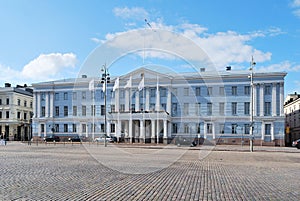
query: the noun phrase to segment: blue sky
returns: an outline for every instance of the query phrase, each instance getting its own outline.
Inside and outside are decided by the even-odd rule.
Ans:
[[[231,65],[233,69],[248,69],[252,55],[257,63],[255,69],[262,71],[287,71],[285,93],[300,92],[300,0],[253,0],[249,1],[231,0],[213,0],[207,1],[201,0],[171,1],[155,0],[133,1],[67,0],[0,0],[0,70],[1,74],[0,81],[1,86],[6,82],[17,84],[23,84],[63,78],[77,77],[83,64],[91,53],[109,39],[116,37],[120,34],[136,30],[149,28],[144,19],[148,21],[154,30],[168,30],[180,34],[196,43],[207,54],[218,69],[223,70],[227,65]],[[142,64],[141,54],[121,59],[111,73],[115,74],[132,69],[131,62],[132,58],[139,57],[138,61]],[[145,59],[152,63],[174,64],[173,60],[158,54],[148,53]]]

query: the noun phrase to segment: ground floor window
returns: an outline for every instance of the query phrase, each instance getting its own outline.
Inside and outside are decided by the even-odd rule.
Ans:
[[[265,135],[270,135],[271,133],[271,124],[265,124]]]

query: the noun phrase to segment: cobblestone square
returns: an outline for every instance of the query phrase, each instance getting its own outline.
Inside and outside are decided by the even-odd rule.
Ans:
[[[110,144],[106,147],[100,145],[60,144],[49,144],[31,145],[9,142],[7,146],[0,146],[0,165],[1,169],[0,190],[0,200],[129,200],[299,200],[300,194],[300,184],[299,180],[300,168],[300,152],[296,149],[292,152],[278,151],[265,151],[261,150],[250,153],[242,150],[204,150],[200,148],[192,149],[185,147],[167,147],[163,148],[119,146]]]

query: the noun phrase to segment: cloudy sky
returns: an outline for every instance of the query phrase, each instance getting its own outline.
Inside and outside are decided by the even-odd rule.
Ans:
[[[2,87],[6,81],[15,84],[29,84],[42,81],[74,77],[78,77],[84,63],[88,60],[91,53],[115,39],[125,35],[126,44],[139,50],[143,47],[154,47],[161,51],[140,51],[128,53],[111,66],[111,74],[125,73],[139,66],[149,63],[166,65],[183,70],[186,65],[169,50],[176,49],[176,53],[188,52],[192,47],[182,44],[186,39],[197,45],[202,52],[206,54],[217,69],[222,70],[229,65],[235,70],[248,69],[252,55],[257,64],[255,68],[260,71],[285,71],[289,74],[286,76],[285,93],[300,92],[300,0],[253,0],[249,1],[231,0],[212,0],[208,1],[200,0],[173,1],[153,0],[109,1],[89,0],[85,1],[81,0],[0,0],[0,83]],[[183,59],[190,60],[200,58],[197,53],[201,51],[192,51]],[[170,39],[164,31],[168,31],[180,36],[182,40],[176,41],[173,35]],[[124,44],[122,42],[114,44],[121,49]]]

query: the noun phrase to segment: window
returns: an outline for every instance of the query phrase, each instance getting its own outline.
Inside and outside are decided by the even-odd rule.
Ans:
[[[184,125],[184,133],[189,133],[189,126],[186,122]]]
[[[246,95],[250,95],[250,86],[244,86],[244,94]]]
[[[2,111],[0,111],[0,119],[2,119]],[[19,112],[18,111],[18,113],[19,113]],[[18,117],[18,119],[19,119],[19,118]]]
[[[150,97],[155,97],[156,91],[156,89],[155,88],[151,88],[150,91]]]
[[[178,132],[178,128],[177,123],[173,123],[172,126],[172,133],[177,133]]]
[[[19,98],[17,101],[17,105],[20,106],[21,104],[21,100]]]
[[[73,116],[77,116],[77,106],[73,106]]]
[[[59,99],[59,93],[55,93],[55,100],[58,101]]]
[[[237,104],[238,103],[234,102],[232,104],[232,115],[237,115]]]
[[[17,112],[17,119],[20,119],[21,117],[21,112]],[[1,114],[1,119],[2,117],[2,112]]]
[[[201,96],[201,88],[199,87],[197,87],[196,86],[195,91],[196,96]]]
[[[42,106],[41,111],[41,116],[44,117],[45,117],[45,106]]]
[[[226,103],[223,102],[219,103],[219,113],[220,115],[224,115],[225,108],[225,104]]]
[[[25,99],[24,103],[24,107],[27,107],[27,101]]]
[[[265,124],[265,135],[271,135],[271,124]]]
[[[64,132],[68,132],[68,124],[64,124]]]
[[[96,110],[96,109],[95,105],[91,105],[91,115],[94,116],[95,116]]]
[[[213,94],[213,88],[212,87],[208,87],[207,90],[207,94],[208,96],[212,96]]]
[[[125,110],[125,104],[120,104],[120,112],[124,112]]]
[[[9,102],[9,98],[7,98],[6,101],[6,105],[7,105],[11,104]]]
[[[208,134],[212,134],[212,124],[211,123],[207,123],[207,132]]]
[[[224,129],[225,125],[223,124],[219,124],[219,130],[220,134],[224,134]]]
[[[115,112],[115,105],[113,103],[110,108],[111,108],[111,111],[112,113]]]
[[[54,128],[54,132],[59,132],[59,124],[55,124]]]
[[[160,91],[160,96],[162,97],[166,97],[167,96],[167,92],[166,88],[162,88]]]
[[[41,124],[41,132],[44,133],[45,131],[45,125],[43,124]]]
[[[82,107],[82,116],[86,116],[86,106],[84,104]]]
[[[195,114],[198,116],[202,115],[201,114],[201,103],[195,103]]]
[[[73,92],[72,94],[72,98],[73,100],[77,100],[77,92]]]
[[[207,103],[207,115],[212,115],[212,103],[208,102],[210,103]]]
[[[72,124],[72,131],[73,133],[77,132],[76,124]]]
[[[101,105],[101,115],[105,115],[105,106],[103,105]]]
[[[111,128],[111,132],[114,133],[115,133],[115,124],[111,124],[110,126]]]
[[[166,103],[162,103],[161,105],[164,111],[166,111]]]
[[[100,129],[101,132],[104,132],[105,130],[105,124],[101,124]]]
[[[30,104],[30,108],[33,108],[33,102],[31,100]]]
[[[189,103],[184,103],[184,112],[183,110],[184,115],[188,115],[189,113]]]
[[[68,100],[68,93],[66,92],[64,92],[64,100]]]
[[[220,96],[224,96],[225,94],[224,87],[219,87],[219,94]]]
[[[232,95],[235,96],[237,95],[237,86],[232,86]]]
[[[86,126],[86,124],[82,124],[82,132],[85,133],[87,131]]]
[[[6,117],[8,120],[9,116],[9,111],[6,111]]]
[[[125,98],[125,93],[124,89],[121,89],[120,92],[120,96],[119,94],[120,98]]]
[[[265,116],[267,116],[271,115],[271,102],[265,102],[265,109],[264,107],[265,112]]]
[[[59,106],[55,106],[55,116],[59,116]]]
[[[2,105],[2,99],[0,99],[0,105]]]
[[[41,101],[45,101],[45,93],[43,91],[41,94]]]
[[[271,95],[271,86],[270,85],[266,85],[265,88],[265,95]]]
[[[86,98],[86,92],[84,91],[82,91],[82,100],[85,100]]]
[[[172,115],[175,116],[177,115],[177,103],[172,103]]]
[[[184,96],[189,96],[189,88],[184,88]]]
[[[232,134],[237,134],[237,124],[232,124]]]
[[[249,115],[250,113],[250,102],[245,102],[244,105],[244,113],[245,115]]]
[[[24,113],[24,120],[28,119],[27,118],[27,113]]]
[[[64,106],[64,116],[68,116],[68,106]]]
[[[149,107],[150,111],[154,111],[155,109],[155,104],[154,103],[150,103],[150,109]]]
[[[250,124],[244,124],[244,134],[249,134],[250,132]]]

